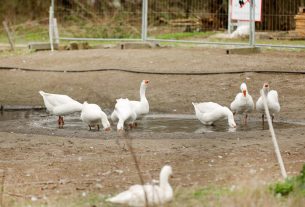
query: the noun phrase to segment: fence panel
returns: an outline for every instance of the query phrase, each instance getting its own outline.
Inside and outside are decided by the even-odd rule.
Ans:
[[[196,42],[200,43],[249,44],[249,37],[233,39],[227,33],[229,0],[148,0],[148,26],[147,28],[148,40],[168,40],[175,41],[179,40]],[[142,0],[55,0],[55,16],[57,19],[60,38],[83,38],[140,40],[142,32]],[[256,23],[256,43],[259,45],[269,44],[274,45],[292,45],[304,47],[305,32],[299,36],[296,32],[296,25],[305,25],[304,22],[296,22],[295,16],[298,14],[299,7],[305,5],[305,0],[262,0],[262,21]],[[14,10],[17,5],[11,4],[7,4],[2,16],[6,19],[10,27],[15,38],[15,43],[26,43],[32,41],[48,41],[48,16],[50,2],[46,3],[42,0],[39,0],[37,4],[32,9],[31,18],[29,18],[28,13],[21,13]],[[4,31],[0,30],[0,41],[6,42],[7,38]],[[301,20],[304,18],[305,14],[302,14]],[[28,3],[27,7],[34,6]]]
[[[195,41],[219,43],[249,43],[248,38],[241,38],[233,39],[232,35],[226,34],[228,27],[229,0],[187,0],[183,1],[173,0],[149,0],[149,12],[148,17],[149,26],[148,35],[151,39],[182,40]],[[266,44],[274,45],[277,44],[292,44],[298,46],[305,46],[304,41],[290,41],[293,39],[302,39],[302,37],[295,38],[295,16],[298,12],[300,6],[305,4],[303,0],[262,0],[262,21],[255,24],[257,34],[255,42],[261,45]],[[234,24],[237,25],[237,20]]]
[[[59,23],[60,37],[83,38],[140,38],[141,36],[141,8],[142,4],[141,0],[129,1],[111,0],[113,1],[85,0],[73,0],[59,1],[59,0],[55,2],[55,15],[57,18]]]

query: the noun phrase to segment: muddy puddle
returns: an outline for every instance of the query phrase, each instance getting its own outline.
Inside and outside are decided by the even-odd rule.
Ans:
[[[261,121],[262,120],[250,118],[248,123],[246,126],[240,123],[239,117],[236,118],[237,128],[233,129],[229,127],[226,120],[218,121],[212,126],[203,126],[200,121],[196,119],[195,115],[189,114],[164,114],[152,113],[137,120],[138,126],[133,131],[145,132],[168,133],[174,132],[195,133],[200,134],[204,133],[221,132],[255,131],[260,130],[268,130],[267,123],[263,129]],[[24,120],[24,123],[32,128],[41,129],[57,129],[57,117],[49,115],[44,110],[19,110],[17,111],[2,111],[0,114],[0,122],[6,122],[16,120],[20,121]],[[73,131],[88,130],[88,128],[80,119],[79,112],[65,117],[65,130]],[[295,127],[301,125],[305,125],[305,123],[280,120],[274,122],[274,128],[279,129],[283,129]],[[116,127],[115,123],[112,127],[115,132]]]

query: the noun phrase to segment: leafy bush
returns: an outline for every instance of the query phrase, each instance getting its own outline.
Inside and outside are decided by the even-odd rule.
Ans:
[[[277,195],[286,196],[293,192],[297,193],[301,193],[305,195],[305,163],[300,173],[300,175],[294,177],[288,178],[283,182],[278,182],[271,186],[271,190]]]

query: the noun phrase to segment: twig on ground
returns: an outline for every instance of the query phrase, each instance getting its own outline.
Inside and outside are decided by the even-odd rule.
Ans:
[[[130,153],[134,161],[137,172],[142,186],[143,186],[143,190],[145,195],[145,207],[149,206],[148,205],[148,203],[147,194],[145,190],[144,185],[145,184],[144,181],[140,168],[139,163],[136,156],[134,149],[132,145],[132,137],[129,136],[128,132],[125,132],[124,134],[124,138],[129,151],[130,151]]]
[[[4,189],[5,175],[5,170],[2,170],[1,183],[0,194],[1,192],[0,199],[0,206],[3,207],[4,206],[3,203],[3,199]]]

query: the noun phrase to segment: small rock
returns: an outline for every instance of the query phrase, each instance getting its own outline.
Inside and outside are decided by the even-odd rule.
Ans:
[[[122,170],[114,170],[115,173],[121,174],[125,171]]]
[[[31,196],[31,201],[37,201],[39,199],[35,196]]]
[[[257,172],[256,171],[255,169],[250,169],[249,173],[253,175]]]

